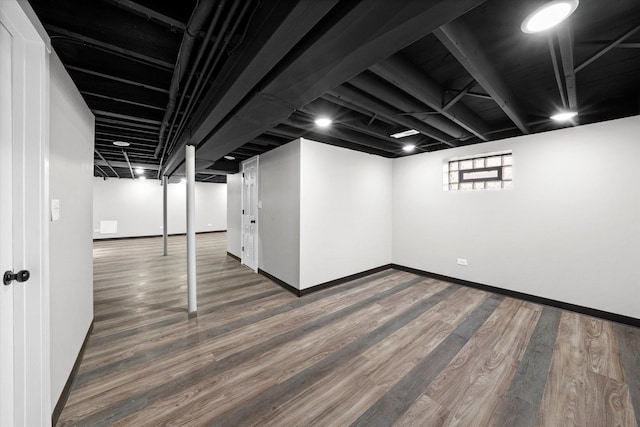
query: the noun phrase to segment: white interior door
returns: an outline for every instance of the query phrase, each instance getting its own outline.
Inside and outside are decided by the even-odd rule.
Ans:
[[[10,280],[8,284],[0,283],[0,426],[24,426],[49,425],[51,420],[49,347],[48,250],[48,224],[46,199],[48,195],[48,95],[49,87],[48,52],[43,40],[16,0],[0,0],[0,162],[0,198],[2,205],[0,212],[0,274],[28,270],[31,276],[25,281]]]
[[[243,173],[242,192],[242,263],[255,271],[258,269],[258,193],[258,156],[243,162],[242,175]]]
[[[7,269],[11,269],[13,264],[12,178],[12,162],[7,159],[12,159],[11,135],[12,131],[11,121],[11,34],[0,21],[0,160],[3,164],[0,168],[0,200],[4,200],[3,207],[0,211],[0,269],[2,274]],[[0,426],[14,426],[13,371],[13,287],[2,284],[0,288]]]

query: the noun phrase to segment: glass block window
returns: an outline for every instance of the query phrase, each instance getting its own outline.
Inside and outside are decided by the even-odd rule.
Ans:
[[[513,188],[513,157],[511,152],[491,154],[470,158],[449,161],[447,165],[443,165],[445,170],[445,184],[444,189],[453,191],[462,190],[489,190]]]

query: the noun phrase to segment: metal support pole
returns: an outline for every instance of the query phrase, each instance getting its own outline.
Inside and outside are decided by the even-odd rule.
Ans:
[[[167,256],[168,252],[168,215],[167,211],[168,201],[168,180],[167,176],[163,176],[162,180],[163,190],[163,256]]]
[[[196,283],[196,271],[195,210],[195,147],[188,144],[185,149],[187,188],[186,194],[187,210],[187,244],[188,300],[188,310],[189,314],[195,314],[197,310]]]

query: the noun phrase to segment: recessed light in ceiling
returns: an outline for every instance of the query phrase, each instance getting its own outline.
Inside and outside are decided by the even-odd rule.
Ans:
[[[126,147],[130,146],[130,144],[129,142],[121,141],[115,141],[114,140],[113,145],[121,147]]]
[[[139,175],[144,173],[144,169],[140,168],[136,168],[135,171],[136,174],[140,174]]]
[[[186,183],[187,182],[187,178],[181,178],[180,182],[182,183]]]
[[[565,122],[569,121],[575,117],[578,113],[574,111],[563,111],[558,113],[551,116],[550,118],[555,121],[560,122]]]
[[[403,150],[406,152],[413,152],[415,150],[416,146],[412,144],[408,144],[408,145],[403,146]]]
[[[315,124],[320,127],[327,127],[331,125],[332,124],[332,120],[330,118],[326,117],[320,117],[315,120]]]
[[[225,158],[223,159],[231,160],[235,160],[235,157],[233,156],[227,155],[223,157]]]
[[[410,129],[402,132],[391,134],[390,137],[397,139],[418,134],[419,133],[418,131],[414,129]]]
[[[146,180],[146,177],[145,176],[141,176],[137,178],[140,180]]]
[[[566,19],[575,11],[579,4],[579,0],[555,0],[547,3],[535,10],[526,17],[521,26],[521,30],[526,33],[535,33],[547,30],[557,25]]]

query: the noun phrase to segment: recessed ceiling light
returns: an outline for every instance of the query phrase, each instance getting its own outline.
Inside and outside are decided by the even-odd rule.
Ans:
[[[320,127],[327,127],[331,125],[332,124],[332,120],[330,118],[326,117],[320,117],[315,120],[315,124]]]
[[[235,160],[235,157],[233,156],[227,155],[223,157],[225,158],[223,159],[231,160]]]
[[[412,144],[408,144],[408,145],[403,146],[403,150],[406,152],[413,152],[415,150],[416,146]]]
[[[560,122],[566,122],[570,120],[576,116],[578,112],[572,111],[563,111],[558,113],[551,116],[550,118],[555,121]]]
[[[579,4],[579,0],[555,0],[547,3],[535,10],[526,17],[521,26],[521,30],[526,33],[535,33],[544,31],[557,25],[571,15],[575,11]]]
[[[130,144],[129,142],[121,141],[115,141],[114,140],[113,145],[121,147],[126,147],[130,146]]]
[[[187,178],[183,178],[179,181],[182,183],[186,183],[187,182]]]
[[[146,180],[146,177],[145,176],[141,176],[137,179],[142,180]]]
[[[408,130],[390,135],[390,137],[398,139],[403,137],[415,135],[419,133],[418,131],[414,129],[409,129],[411,130]]]
[[[135,171],[136,174],[142,174],[144,173],[144,169],[140,168],[136,168]]]

